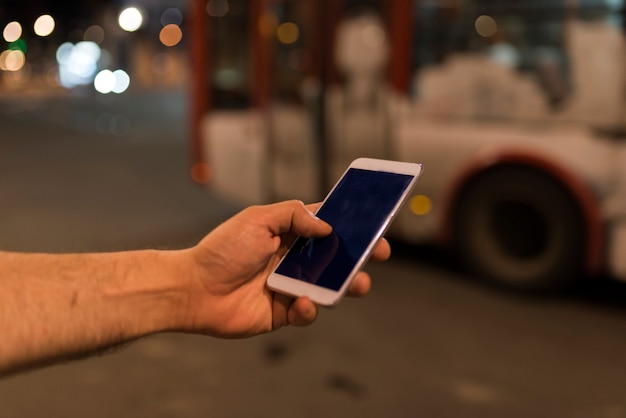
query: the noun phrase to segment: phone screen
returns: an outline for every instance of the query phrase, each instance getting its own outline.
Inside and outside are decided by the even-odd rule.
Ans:
[[[298,238],[277,269],[276,273],[337,291],[341,288],[371,242],[384,226],[388,216],[411,183],[413,176],[402,174],[350,168],[318,211],[317,216],[330,224],[334,231],[328,236],[321,238]]]

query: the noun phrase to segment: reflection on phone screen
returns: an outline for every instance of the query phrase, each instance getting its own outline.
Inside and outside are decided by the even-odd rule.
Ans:
[[[413,177],[409,175],[350,168],[316,215],[333,226],[333,231],[329,236],[321,238],[298,238],[292,248],[277,268],[277,273],[321,286],[333,290],[339,290],[372,240],[384,225],[387,217],[410,184]]]

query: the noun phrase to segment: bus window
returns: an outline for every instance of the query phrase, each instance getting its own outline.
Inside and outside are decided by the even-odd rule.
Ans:
[[[462,34],[468,33],[469,22],[463,21],[467,16],[461,14],[463,7],[453,2],[443,2],[431,0],[419,0],[414,2],[414,15],[415,28],[414,32],[412,62],[414,69],[440,63],[451,51],[466,51],[467,38]]]
[[[413,34],[412,71],[418,78],[423,70],[438,68],[444,69],[465,57],[465,66],[472,60],[476,73],[483,72],[483,80],[473,79],[475,93],[473,98],[464,98],[476,103],[483,102],[481,110],[474,112],[474,116],[494,116],[491,111],[502,112],[502,103],[487,105],[492,98],[486,96],[500,95],[487,85],[493,81],[494,75],[505,73],[499,69],[489,73],[486,65],[490,62],[514,71],[506,83],[502,78],[502,85],[510,85],[519,80],[525,80],[527,86],[519,91],[517,95],[527,96],[534,95],[546,104],[546,109],[561,110],[576,93],[576,84],[572,70],[572,47],[567,43],[572,41],[568,27],[574,21],[596,21],[615,26],[622,26],[623,0],[590,0],[575,2],[564,0],[539,1],[535,0],[516,1],[481,0],[459,1],[414,0],[414,28]],[[412,94],[420,100],[419,83],[413,86]],[[477,58],[483,57],[483,67],[479,68]],[[509,99],[517,94],[508,92]],[[508,116],[516,115],[512,110]]]
[[[210,29],[207,33],[210,53],[209,95],[212,108],[233,109],[239,109],[248,107],[251,101],[250,82],[250,46],[249,23],[250,17],[248,1],[244,0],[210,0],[207,4],[207,11],[209,15],[208,25]]]
[[[414,9],[416,26],[414,34],[413,62],[414,72],[433,65],[444,64],[453,57],[462,54],[486,57],[493,62],[531,76],[539,84],[549,103],[555,106],[565,101],[570,94],[569,69],[565,48],[565,31],[566,5],[564,0],[503,2],[490,0],[456,1],[442,2],[430,0],[416,0]]]

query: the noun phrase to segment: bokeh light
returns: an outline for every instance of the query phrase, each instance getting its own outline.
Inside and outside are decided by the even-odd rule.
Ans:
[[[54,30],[55,26],[55,22],[52,16],[46,14],[41,16],[37,18],[34,24],[34,31],[36,35],[43,37],[49,36]]]
[[[14,41],[9,44],[8,49],[13,50],[19,50],[26,54],[27,49],[27,46],[25,40],[21,38],[15,41]]]
[[[95,90],[102,94],[114,93],[119,94],[127,90],[130,84],[130,76],[125,71],[120,69],[113,71],[106,69],[99,72],[95,77],[93,82]]]
[[[137,30],[142,26],[143,22],[143,16],[141,12],[135,7],[130,7],[123,10],[120,14],[118,20],[119,26],[124,30],[129,32],[133,32]]]
[[[167,53],[157,53],[153,58],[151,62],[151,68],[154,73],[161,76],[165,75],[171,72],[174,67],[174,63],[172,57]]]
[[[191,169],[191,176],[194,181],[199,184],[206,184],[210,182],[212,175],[212,173],[210,165],[204,162],[200,162],[193,165]]]
[[[177,45],[182,39],[182,31],[179,26],[173,24],[169,24],[164,27],[160,30],[159,38],[162,44],[169,47]]]
[[[172,24],[180,26],[183,20],[183,14],[179,9],[175,8],[170,8],[166,10],[161,14],[161,25],[166,26]]]
[[[97,44],[101,44],[104,40],[105,35],[104,31],[102,27],[98,25],[92,25],[84,31],[83,40],[93,42]]]
[[[119,69],[115,71],[114,70],[113,74],[115,78],[115,82],[111,92],[118,94],[122,93],[127,90],[130,84],[130,76],[123,70]]]
[[[209,16],[214,17],[222,17],[226,15],[229,11],[229,5],[228,0],[210,0],[207,4],[206,9]]]
[[[428,196],[422,195],[415,195],[410,199],[409,203],[409,207],[412,213],[416,215],[423,216],[431,212],[432,206],[432,200]]]
[[[7,71],[6,64],[5,66],[6,57],[9,53],[11,51],[7,50],[6,50],[1,53],[0,54],[0,70],[5,71]]]
[[[9,71],[13,72],[21,70],[24,67],[26,60],[25,54],[20,50],[4,50],[0,55],[0,69],[5,71]]]
[[[266,13],[259,18],[258,26],[259,30],[263,36],[270,36],[275,33],[278,25],[278,19],[274,14]]]
[[[22,27],[20,23],[16,21],[12,21],[6,25],[3,31],[3,36],[6,42],[13,42],[17,40],[21,37],[22,33]]]
[[[75,45],[69,42],[64,43],[57,48],[56,56],[59,67],[59,81],[63,87],[70,88],[80,85],[86,85],[91,83],[98,67],[98,63],[102,53],[100,47],[94,42],[83,41],[76,44]]]
[[[106,94],[112,92],[115,85],[116,80],[115,76],[111,70],[106,69],[101,71],[95,76],[94,81],[94,87],[99,93]]]
[[[495,35],[498,29],[496,21],[490,16],[484,15],[480,15],[475,21],[475,29],[478,34],[483,37],[487,38],[491,37]]]
[[[298,40],[299,36],[299,28],[295,23],[291,22],[285,22],[280,25],[277,29],[277,37],[280,42],[284,44],[293,44]]]

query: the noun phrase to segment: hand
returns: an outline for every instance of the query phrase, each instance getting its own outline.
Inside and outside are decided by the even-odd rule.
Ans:
[[[316,318],[317,306],[306,297],[293,298],[268,290],[266,280],[297,235],[308,237],[319,237],[329,235],[332,229],[328,224],[316,217],[300,201],[290,201],[270,205],[247,208],[215,229],[191,250],[192,266],[189,270],[190,290],[188,307],[185,317],[185,330],[223,337],[245,337],[275,330],[285,325],[305,326],[311,324]],[[360,272],[351,283],[348,294],[352,296],[362,296],[368,293],[371,286],[371,278],[364,272]],[[376,247],[372,256],[372,260],[386,260],[390,254],[390,246],[383,238]],[[309,209],[313,209],[318,205],[311,205]]]

